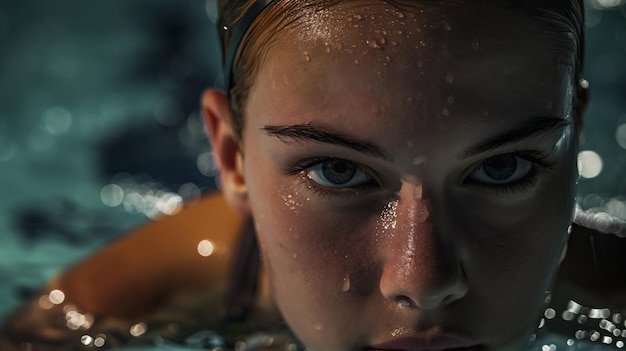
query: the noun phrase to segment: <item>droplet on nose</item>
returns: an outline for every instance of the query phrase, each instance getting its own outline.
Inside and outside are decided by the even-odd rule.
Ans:
[[[471,45],[472,49],[476,51],[479,50],[480,43],[478,39],[476,38],[474,38],[471,43]]]
[[[349,274],[346,274],[346,275],[343,280],[342,289],[343,292],[347,292],[349,291],[351,286]]]
[[[416,186],[414,190],[414,198],[418,200],[421,200],[423,196],[423,188],[421,184],[420,184]]]
[[[425,222],[429,216],[429,211],[426,205],[422,203],[421,203],[418,208],[417,215],[417,221],[421,223]]]
[[[421,184],[420,184],[415,187],[414,192],[414,198],[419,202],[415,208],[415,218],[416,222],[421,223],[425,222],[429,216],[429,211],[427,205],[423,200],[423,188]]]
[[[414,166],[418,166],[426,162],[426,157],[424,156],[418,156],[414,158],[413,162],[412,162]]]
[[[382,229],[385,230],[391,229],[395,229],[397,224],[397,212],[398,200],[394,200],[387,204],[381,213],[380,220]]]

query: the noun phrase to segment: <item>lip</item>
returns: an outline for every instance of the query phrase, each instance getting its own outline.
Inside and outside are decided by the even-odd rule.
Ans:
[[[483,347],[466,339],[452,336],[440,336],[431,338],[408,337],[400,338],[391,340],[365,348],[366,351],[449,351],[483,351]]]

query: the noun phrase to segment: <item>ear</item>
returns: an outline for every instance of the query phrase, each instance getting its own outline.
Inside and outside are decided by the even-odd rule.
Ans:
[[[228,203],[235,209],[244,214],[249,214],[248,194],[243,171],[243,154],[233,115],[226,95],[221,91],[214,89],[210,89],[204,92],[202,99],[202,107],[204,120],[209,133],[210,139],[220,170],[219,174],[222,191]]]
[[[579,79],[576,89],[577,99],[577,103],[575,107],[574,105],[575,111],[575,122],[575,126],[578,133],[582,130],[585,111],[587,107],[589,99],[589,82],[584,79]]]

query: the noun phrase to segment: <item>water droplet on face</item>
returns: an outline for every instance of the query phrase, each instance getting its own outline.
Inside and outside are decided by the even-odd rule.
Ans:
[[[324,328],[323,327],[321,323],[315,323],[313,326],[314,330],[319,331],[320,331]]]
[[[476,38],[474,38],[471,43],[471,45],[472,49],[476,51],[479,50],[480,43],[478,39]]]
[[[399,11],[396,11],[395,15],[399,18],[401,18],[401,19],[405,17],[404,13]]]
[[[354,19],[358,20],[362,20],[362,16],[358,14],[357,14],[353,16],[354,18]]]
[[[281,196],[284,202],[285,206],[291,210],[293,210],[296,214],[299,212],[297,211],[299,207],[303,207],[301,206],[303,205],[296,200],[296,196],[299,194],[297,193],[293,194],[284,194]]]
[[[381,47],[376,40],[367,40],[366,42],[369,47],[377,49],[381,49]]]
[[[417,214],[416,221],[419,223],[424,223],[428,218],[430,213],[427,207],[424,203],[420,203],[420,204],[417,209]]]
[[[359,64],[359,60],[357,58],[356,60],[355,58],[354,63],[358,65]]]
[[[304,57],[306,62],[309,62],[311,60],[309,54],[306,52],[304,52]]]
[[[415,187],[414,192],[414,198],[418,200],[421,200],[423,196],[423,188],[421,184],[419,184]]]
[[[442,113],[443,116],[449,116],[450,114],[450,110],[447,108],[443,108]]]
[[[381,213],[380,219],[381,219],[382,228],[385,230],[392,229],[396,228],[397,222],[397,213],[398,199],[390,202],[386,205]]]
[[[452,29],[452,28],[448,22],[446,21],[444,21],[443,24],[444,30],[447,31],[451,31]]]
[[[343,280],[342,289],[343,292],[348,292],[350,289],[351,284],[350,281],[349,274],[346,274],[346,275]]]
[[[446,78],[445,79],[447,84],[452,84],[454,81],[454,74],[450,72],[446,74]]]
[[[453,95],[449,95],[447,98],[448,105],[449,104],[453,104],[455,100],[455,99]]]
[[[418,156],[414,158],[413,162],[412,162],[414,166],[418,166],[424,164],[426,161],[426,157],[424,156]]]

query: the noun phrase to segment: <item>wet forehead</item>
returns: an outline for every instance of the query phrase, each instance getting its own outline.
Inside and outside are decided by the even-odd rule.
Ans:
[[[434,84],[454,82],[457,87],[465,85],[470,88],[485,84],[499,91],[502,84],[511,89],[517,86],[522,90],[529,77],[543,77],[539,83],[546,80],[546,73],[553,73],[562,66],[571,66],[574,59],[574,43],[561,33],[547,33],[538,19],[521,10],[511,8],[506,1],[482,1],[470,4],[448,1],[444,2],[424,1],[403,1],[391,3],[380,1],[340,1],[334,6],[317,9],[311,8],[291,25],[277,46],[273,56],[290,57],[297,71],[305,71],[339,80],[346,69],[352,70],[365,78],[369,75],[375,75],[383,81],[393,80],[395,85],[408,84],[404,89],[434,88]],[[311,81],[305,78],[304,84],[310,85]],[[294,82],[298,74],[293,74]]]
[[[345,52],[353,52],[367,56],[381,50],[391,54],[402,50],[403,57],[412,58],[429,49],[437,49],[441,58],[460,58],[472,56],[472,52],[493,52],[520,51],[515,49],[531,43],[536,47],[560,56],[564,63],[573,61],[571,55],[562,55],[574,50],[575,44],[571,36],[566,35],[556,22],[530,14],[528,10],[513,6],[507,0],[467,1],[357,1],[337,1],[333,6],[308,7],[291,20],[287,31],[288,35],[283,42],[288,44],[299,43],[305,49],[316,43],[341,48]]]
[[[257,97],[275,105],[274,111],[293,111],[293,115],[301,115],[305,111],[313,116],[348,116],[356,105],[371,104],[365,110],[373,117],[385,115],[390,122],[395,118],[402,119],[408,115],[422,117],[410,119],[415,128],[424,128],[424,121],[461,121],[458,111],[462,111],[463,121],[472,124],[477,120],[464,117],[475,116],[484,123],[492,123],[493,116],[517,114],[522,118],[538,115],[558,115],[566,117],[564,87],[572,72],[564,62],[573,56],[573,48],[570,53],[552,49],[557,34],[544,32],[537,20],[522,11],[512,9],[499,2],[489,2],[479,6],[449,2],[434,5],[430,2],[401,6],[375,1],[350,1],[304,15],[286,31],[288,35],[268,55],[258,80],[285,90],[271,93],[268,84],[262,84],[264,92]],[[271,99],[282,94],[289,94],[290,99]],[[482,118],[485,113],[491,113],[489,118]],[[447,128],[448,123],[436,123]]]

